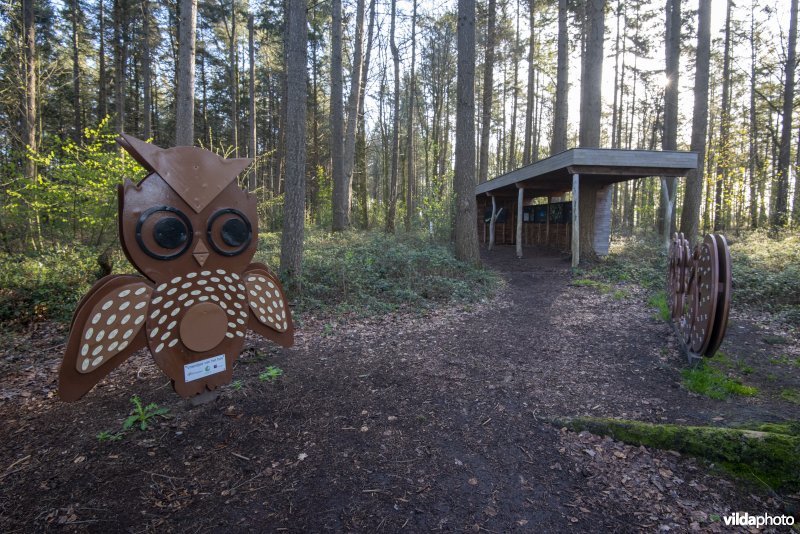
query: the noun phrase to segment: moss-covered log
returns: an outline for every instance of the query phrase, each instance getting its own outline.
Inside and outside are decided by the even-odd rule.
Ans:
[[[775,489],[794,491],[800,490],[800,423],[747,425],[747,428],[731,428],[653,424],[624,420],[580,417],[554,420],[555,425],[577,431],[588,431],[595,434],[607,436],[626,443],[676,451],[708,460],[736,475],[766,484]]]

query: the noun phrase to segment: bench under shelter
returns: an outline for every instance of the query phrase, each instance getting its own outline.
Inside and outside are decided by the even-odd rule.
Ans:
[[[581,250],[580,227],[587,224],[591,230],[591,242],[584,241],[584,247],[593,246],[593,252],[600,257],[608,254],[610,241],[613,185],[618,182],[656,176],[683,177],[698,166],[697,153],[682,151],[663,151],[596,148],[574,148],[517,169],[477,185],[475,189],[478,217],[478,233],[491,248],[499,237],[502,243],[516,245],[517,256],[522,258],[522,244],[556,246],[572,249],[572,266],[579,265]],[[533,204],[535,199],[546,199],[546,203]],[[562,201],[570,191],[572,195],[571,201]]]

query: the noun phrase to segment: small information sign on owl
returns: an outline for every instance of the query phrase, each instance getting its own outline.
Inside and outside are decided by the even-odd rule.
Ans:
[[[284,347],[292,346],[294,330],[291,314],[277,276],[265,265],[251,262],[258,242],[256,198],[239,188],[236,178],[249,164],[251,159],[225,159],[212,152],[194,147],[161,148],[124,134],[117,142],[151,173],[136,185],[128,180],[118,188],[119,208],[119,233],[123,251],[141,275],[109,275],[98,281],[80,302],[73,317],[59,379],[59,396],[66,401],[76,401],[138,349],[148,348],[158,365],[171,380],[178,395],[188,398],[231,382],[233,365],[242,348],[248,329]]]

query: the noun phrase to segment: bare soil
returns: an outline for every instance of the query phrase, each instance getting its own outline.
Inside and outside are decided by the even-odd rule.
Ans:
[[[60,403],[55,391],[65,330],[49,322],[4,340],[0,361],[0,531],[194,532],[217,531],[536,531],[723,531],[719,517],[733,511],[780,514],[795,498],[731,480],[703,462],[672,452],[633,447],[586,433],[574,434],[546,422],[554,416],[597,415],[651,421],[726,425],[750,421],[800,420],[800,407],[779,395],[782,390],[800,387],[797,335],[764,318],[735,309],[723,350],[740,369],[753,368],[742,380],[761,389],[758,396],[715,401],[686,391],[679,372],[686,366],[668,325],[654,316],[641,289],[626,287],[624,298],[572,285],[568,260],[545,250],[526,249],[527,259],[517,260],[511,247],[500,247],[484,258],[507,279],[507,285],[493,301],[366,319],[304,317],[293,349],[282,350],[252,336],[233,374],[238,383],[224,389],[217,400],[197,407],[177,397],[147,354],[135,355],[77,404]],[[120,441],[98,441],[98,432],[119,430],[133,393],[170,410],[171,418],[157,421],[146,431],[128,431]],[[259,374],[272,364],[285,372],[274,381],[260,381]]]

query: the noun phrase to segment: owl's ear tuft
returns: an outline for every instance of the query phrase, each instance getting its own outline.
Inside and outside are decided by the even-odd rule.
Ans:
[[[223,164],[227,169],[226,175],[234,176],[238,176],[242,172],[254,161],[252,158],[232,158],[228,159],[224,159]]]
[[[125,149],[131,156],[135,160],[151,173],[156,172],[154,167],[151,162],[155,160],[156,155],[160,153],[162,149],[152,144],[141,140],[127,134],[122,133],[116,138],[117,143]]]

